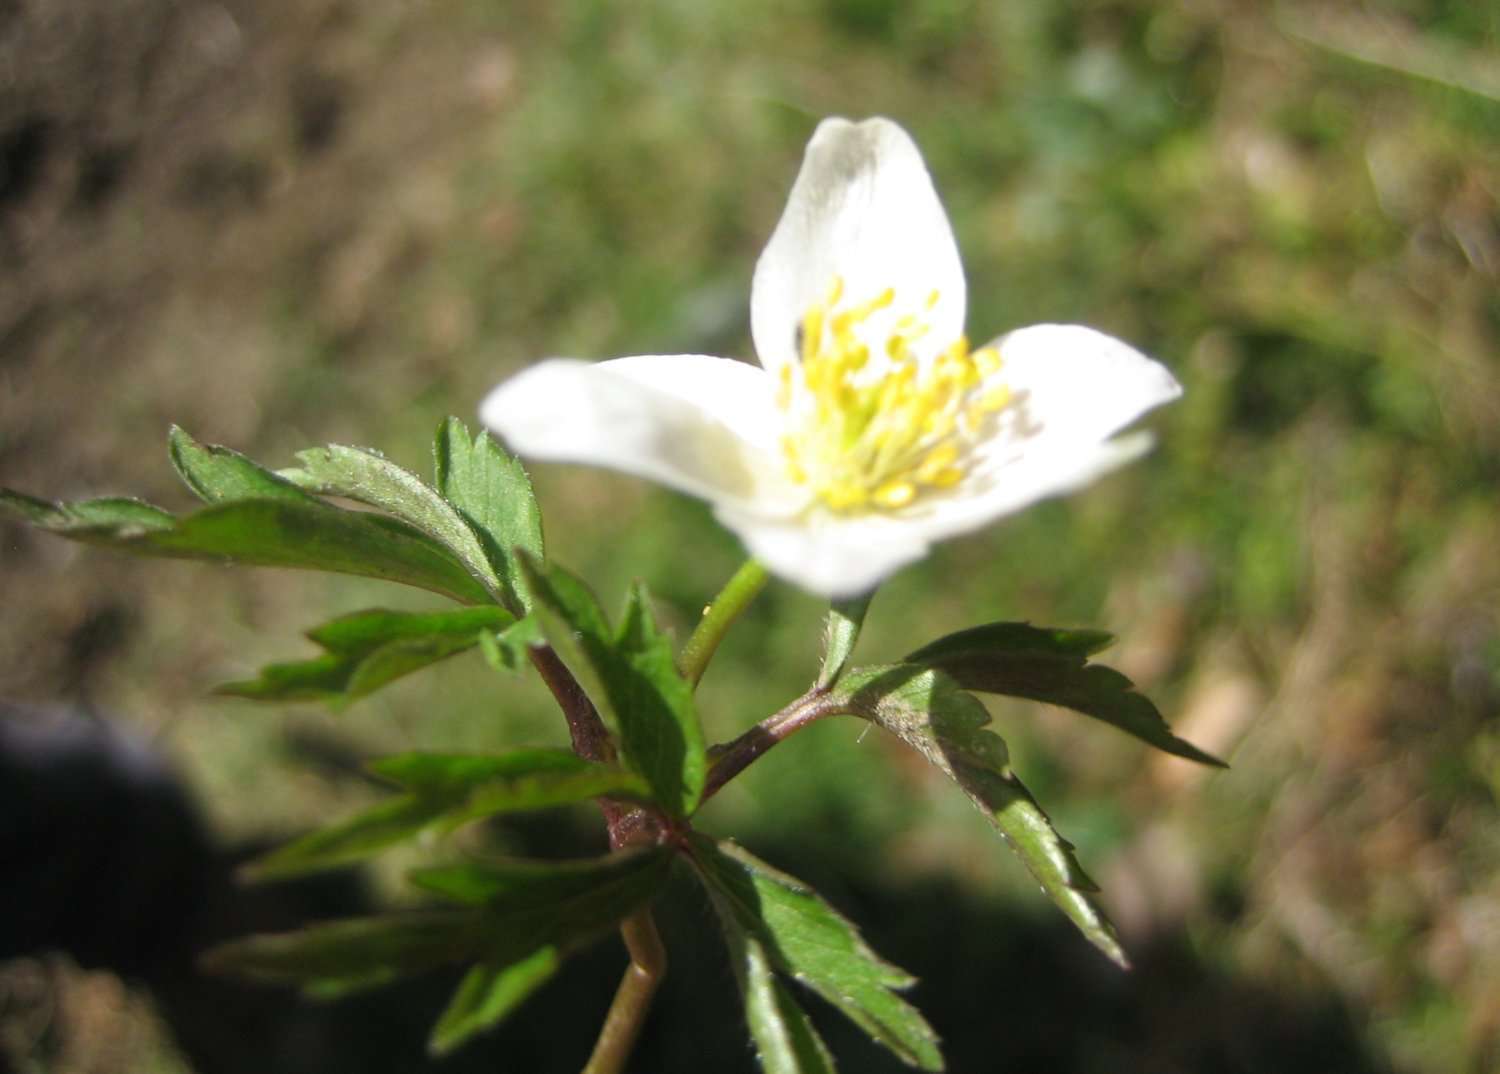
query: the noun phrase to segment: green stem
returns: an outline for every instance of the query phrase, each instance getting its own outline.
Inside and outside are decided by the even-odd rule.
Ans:
[[[622,922],[621,929],[631,960],[614,998],[592,1054],[581,1074],[619,1074],[623,1071],[640,1031],[654,995],[666,971],[666,952],[649,909],[642,909]]]
[[[730,627],[766,584],[768,576],[764,567],[754,560],[748,560],[739,568],[712,603],[706,608],[700,621],[679,654],[678,667],[683,676],[692,684],[696,686],[720,643]]]

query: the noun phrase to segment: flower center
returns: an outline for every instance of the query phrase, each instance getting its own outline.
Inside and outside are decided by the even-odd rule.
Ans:
[[[1012,400],[1009,388],[993,379],[1003,363],[994,346],[972,351],[963,335],[935,353],[918,357],[913,347],[931,331],[926,319],[940,297],[932,291],[918,313],[898,313],[893,288],[856,304],[843,304],[843,280],[836,276],[826,298],[809,309],[799,325],[800,362],[782,367],[777,401],[788,420],[782,446],[790,477],[812,489],[834,511],[905,507],[926,491],[950,487],[965,477],[968,454],[988,422]]]

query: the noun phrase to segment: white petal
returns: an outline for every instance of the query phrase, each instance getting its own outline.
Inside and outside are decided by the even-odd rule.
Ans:
[[[939,303],[925,316],[931,330],[925,338],[935,347],[947,346],[963,332],[966,296],[962,265],[949,223],[917,146],[901,127],[880,117],[855,124],[838,118],[823,120],[812,137],[783,214],[757,265],[752,286],[751,314],[753,338],[762,364],[773,373],[797,357],[797,328],[810,307],[826,298],[835,275],[843,279],[845,301],[858,304],[894,287],[898,312],[922,310],[934,290]]]
[[[975,475],[944,497],[935,497],[918,509],[905,513],[902,518],[915,535],[929,544],[978,529],[1002,517],[1017,512],[1041,500],[1074,492],[1109,472],[1136,459],[1149,450],[1153,438],[1140,432],[1100,444],[1078,446],[1065,451],[1049,450],[1031,452],[989,472]]]
[[[996,342],[1003,364],[998,376],[1015,393],[1009,418],[1032,444],[1099,443],[1151,409],[1179,397],[1181,387],[1166,368],[1117,339],[1085,326],[1045,324],[1014,330]]]
[[[923,498],[900,516],[928,543],[972,530],[1043,499],[1075,491],[1147,451],[1152,441],[1147,433],[1110,440],[1110,436],[1148,410],[1179,397],[1182,388],[1163,366],[1113,337],[1083,326],[1039,325],[1014,331],[997,342],[1003,364],[996,377],[1014,392],[1013,402],[997,416],[993,435],[975,449],[970,476],[945,494]]]
[[[721,522],[741,538],[750,554],[774,574],[811,592],[834,599],[854,597],[873,590],[879,582],[904,565],[921,559],[929,546],[924,536],[903,520],[883,515],[839,516],[815,508],[797,519],[771,519],[722,506],[716,513]]]
[[[635,357],[597,364],[555,358],[531,367],[494,389],[480,407],[481,419],[522,455],[538,459],[599,465],[642,476],[720,504],[731,504],[771,516],[797,511],[807,496],[787,481],[776,454],[766,448],[774,413],[765,372],[732,360],[693,355]]]

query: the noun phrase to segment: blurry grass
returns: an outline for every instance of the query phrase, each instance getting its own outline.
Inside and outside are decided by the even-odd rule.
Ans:
[[[145,168],[90,217],[32,195],[18,208],[44,237],[20,248],[55,277],[13,292],[0,412],[0,478],[56,494],[135,490],[170,498],[160,440],[168,419],[282,465],[296,448],[330,440],[365,442],[418,469],[442,414],[468,415],[490,385],[538,356],[693,351],[751,356],[746,311],[749,275],[818,117],[888,113],[913,130],[952,214],[969,275],[972,336],[1046,320],[1090,322],[1165,359],[1188,393],[1157,420],[1158,452],[1089,492],[950,545],[890,583],[875,605],[861,658],[892,659],[937,633],[991,618],[1102,625],[1123,636],[1110,658],[1139,679],[1186,734],[1234,760],[1234,771],[1202,780],[1156,762],[1106,728],[1012,704],[993,706],[1022,773],[1101,878],[1142,874],[1148,895],[1174,907],[1203,949],[1248,972],[1337,987],[1408,1069],[1477,1069],[1500,1048],[1496,716],[1500,703],[1500,508],[1500,105],[1478,93],[1351,56],[1253,6],[859,1],[758,5],[677,1],[646,5],[369,4],[340,21],[325,4],[246,26],[242,68],[284,88],[311,70],[336,90],[340,117],[327,146],[299,143],[296,92],[252,93],[249,73],[223,91],[226,122],[195,121],[169,145],[138,135],[166,177],[228,159],[233,180],[188,204]],[[7,535],[4,585],[41,626],[8,616],[5,673],[17,693],[87,696],[164,731],[227,829],[291,828],[368,793],[289,754],[287,728],[336,737],[365,752],[559,739],[539,690],[468,661],[370,700],[340,719],[201,700],[207,685],[301,651],[294,632],[336,612],[406,599],[359,583],[120,562]],[[951,869],[980,889],[1037,901],[979,817],[876,736],[820,727],[762,761],[705,818],[745,840],[819,830],[852,855],[883,855],[896,870]],[[739,556],[703,508],[626,478],[548,466],[535,473],[554,557],[589,576],[612,608],[630,577],[646,578],[681,635]],[[726,738],[800,689],[816,666],[817,604],[774,586],[731,638],[703,688],[711,738]],[[1420,66],[1435,51],[1494,66],[1500,17],[1480,3],[1387,4],[1384,43]],[[95,655],[79,681],[68,656],[99,609],[134,607],[125,636]],[[1149,850],[1159,838],[1188,860],[1189,884]],[[1370,30],[1352,4],[1340,33]]]

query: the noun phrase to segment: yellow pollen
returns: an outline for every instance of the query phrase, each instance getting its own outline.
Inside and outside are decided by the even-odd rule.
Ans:
[[[787,473],[795,482],[806,485],[834,511],[899,510],[912,504],[927,492],[949,488],[963,480],[973,446],[987,430],[991,419],[1011,402],[1011,390],[998,379],[1003,360],[994,346],[972,351],[963,335],[938,348],[916,346],[933,329],[929,317],[940,299],[935,289],[915,311],[890,287],[865,300],[844,304],[844,280],[835,276],[825,298],[805,311],[799,329],[799,362],[781,368],[775,397],[787,420],[787,434],[782,441]]]

